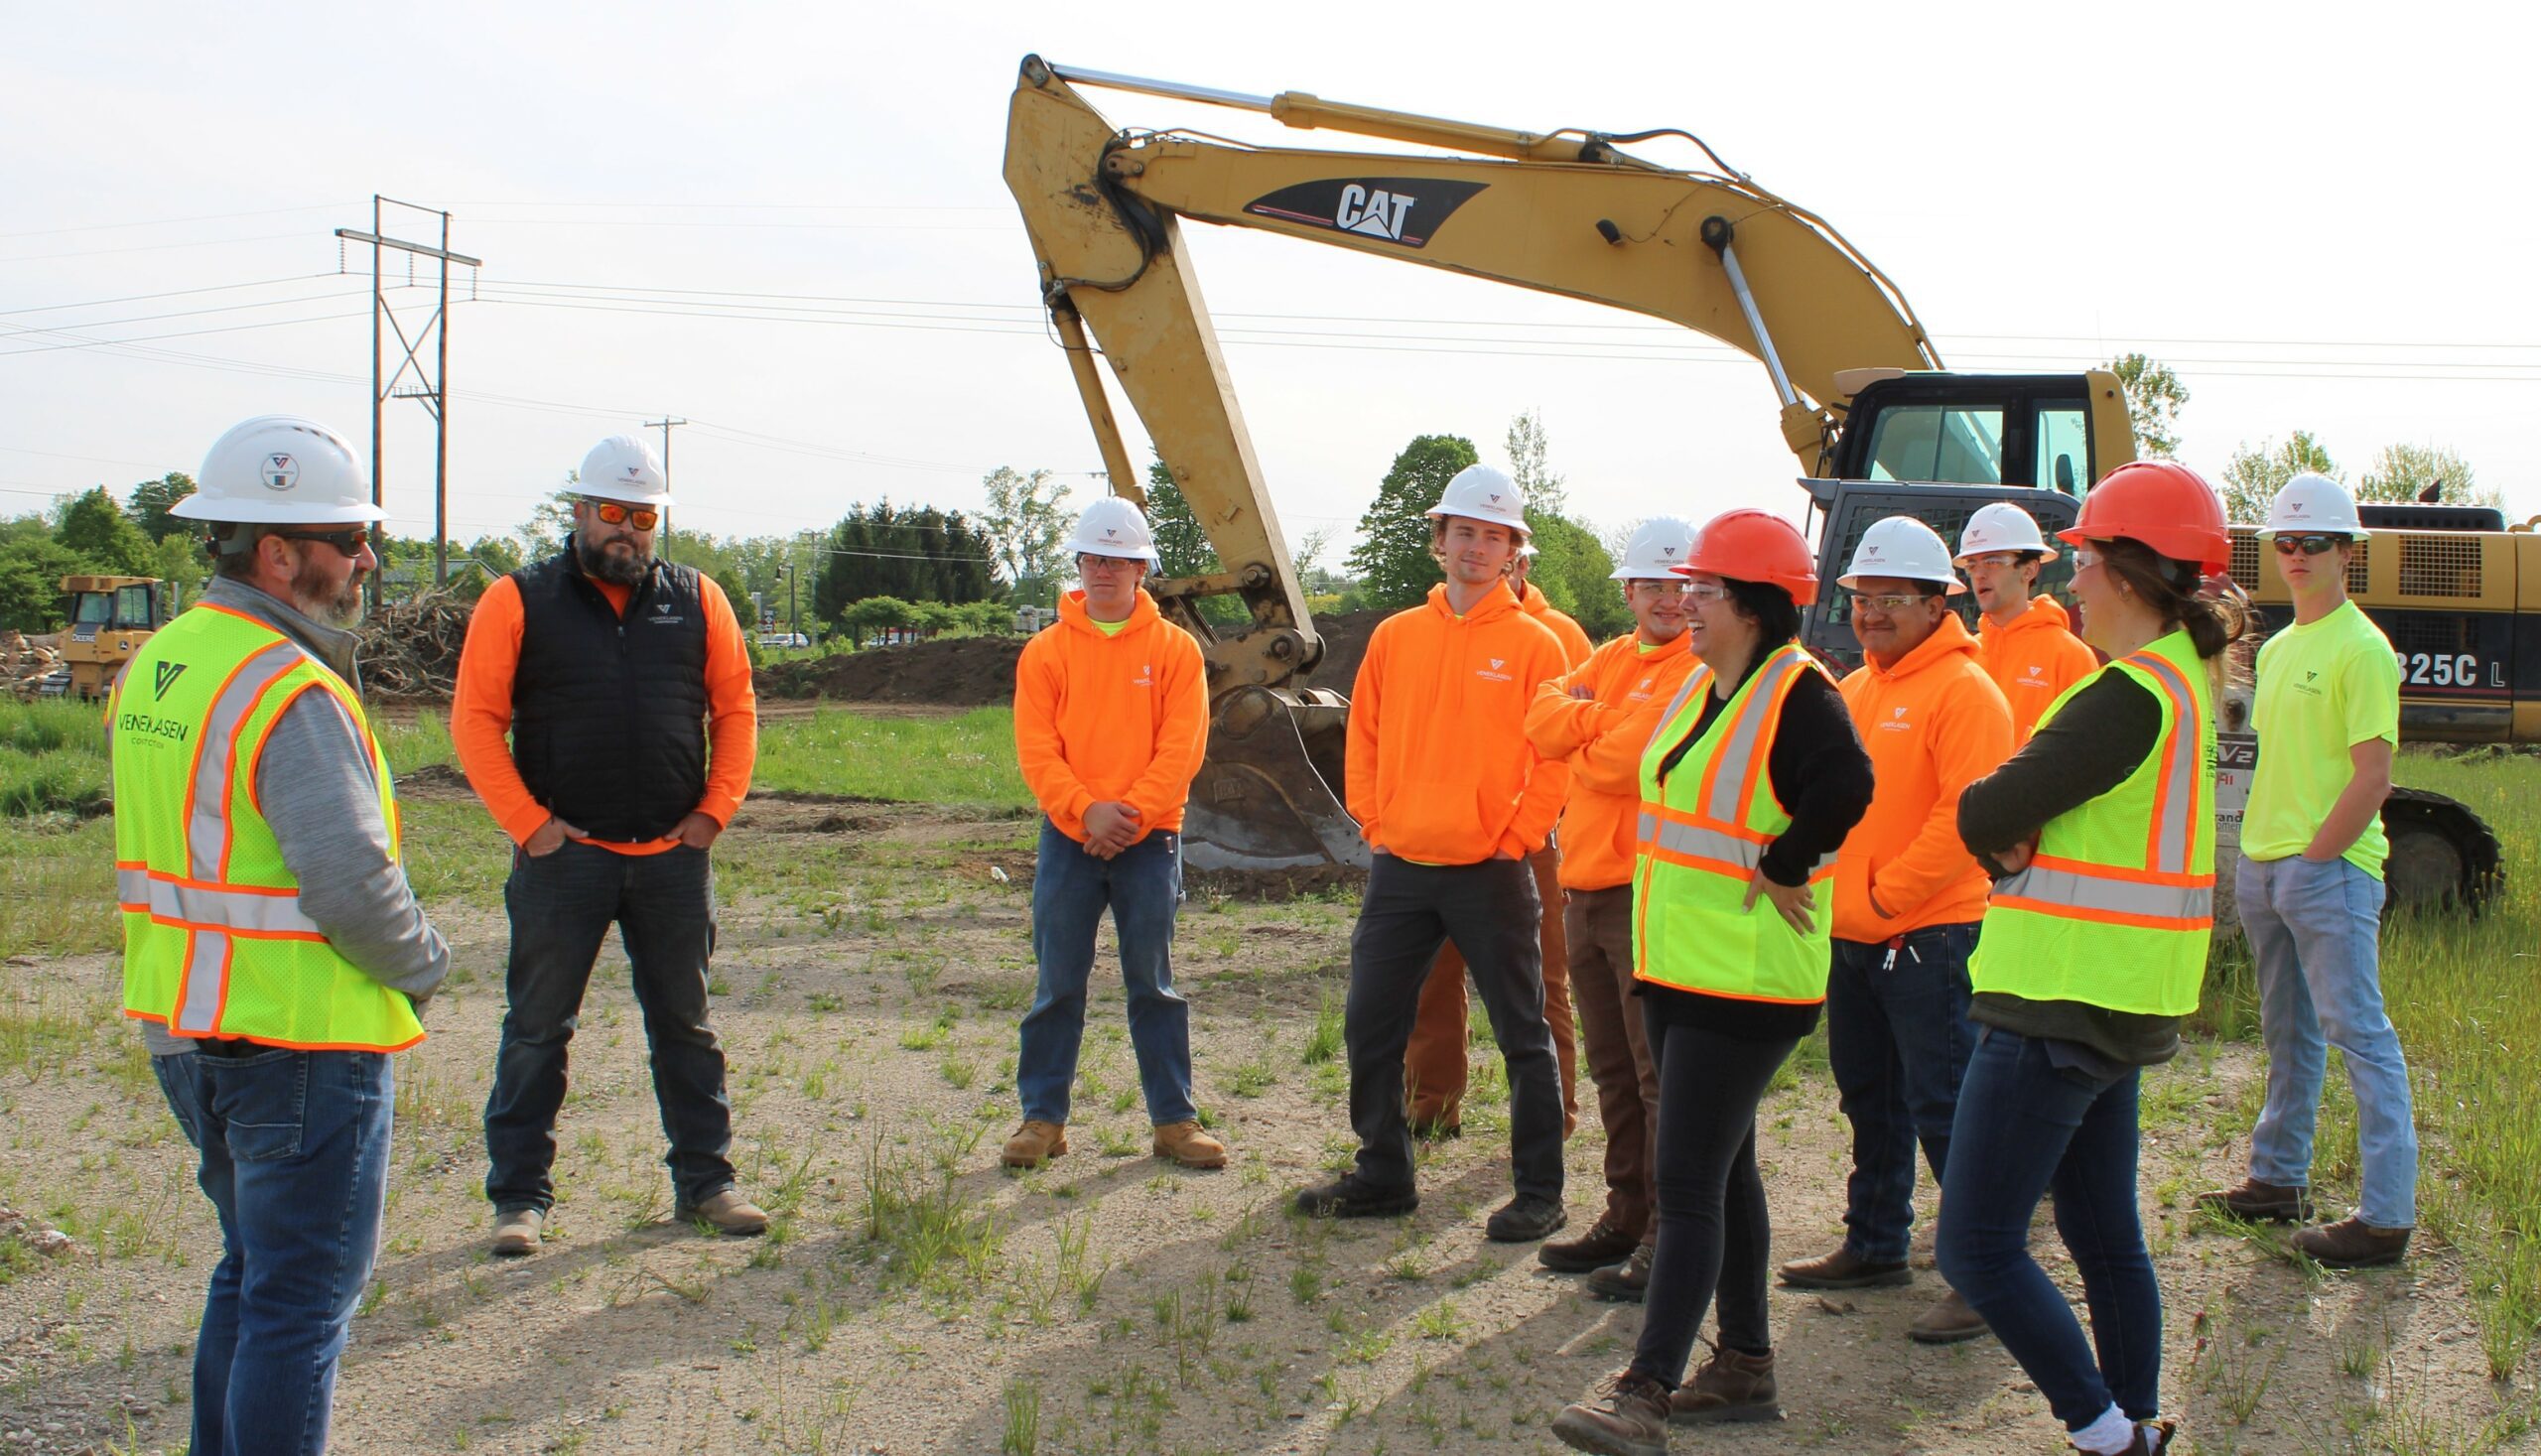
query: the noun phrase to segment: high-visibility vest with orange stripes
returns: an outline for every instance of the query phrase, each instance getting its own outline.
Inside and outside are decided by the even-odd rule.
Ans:
[[[395,1051],[422,1041],[424,1034],[408,996],[369,978],[335,951],[299,905],[299,886],[258,804],[256,766],[267,736],[286,709],[307,692],[332,694],[358,732],[367,755],[395,857],[399,824],[391,777],[356,696],[342,680],[283,633],[240,612],[198,602],[137,651],[109,699],[118,893],[125,931],[125,1014],[161,1023],[179,1038],[227,1037],[298,1049]]]
[[[2154,749],[2117,787],[2046,823],[2029,866],[1994,886],[1970,972],[1973,991],[2011,993],[2032,1000],[2072,1000],[2121,1012],[2178,1016],[2196,1010],[2212,928],[2215,740],[2209,678],[2185,631],[2175,631],[2098,670],[2123,672],[2147,689],[2161,709],[2161,733]],[[2059,695],[2039,721],[2042,730],[2098,672]]]
[[[1635,978],[1712,995],[1797,1004],[1823,1001],[1828,974],[1831,918],[1822,892],[1814,932],[1802,936],[1761,895],[1751,909],[1744,902],[1765,849],[1794,822],[1773,791],[1767,767],[1787,698],[1804,674],[1823,671],[1797,643],[1786,643],[1767,656],[1663,780],[1659,766],[1698,721],[1714,675],[1698,666],[1668,710],[1642,760],[1634,902]],[[1835,859],[1827,855],[1811,870],[1812,885],[1832,880]]]

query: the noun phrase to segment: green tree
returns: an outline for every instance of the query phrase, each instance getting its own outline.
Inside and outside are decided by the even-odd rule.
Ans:
[[[1008,582],[1019,587],[1028,580],[1047,582],[1055,578],[1060,564],[1060,545],[1068,532],[1067,486],[1044,468],[1021,473],[1003,465],[983,479],[987,508],[983,524]]]
[[[1538,555],[1529,583],[1543,592],[1552,605],[1574,617],[1593,640],[1602,641],[1631,627],[1634,622],[1618,584],[1609,579],[1615,563],[1595,534],[1584,526],[1558,514],[1530,513]]]
[[[145,575],[156,576],[173,590],[172,602],[191,603],[199,596],[210,573],[211,559],[201,542],[188,535],[172,534],[154,546],[153,565]]]
[[[1548,437],[1543,427],[1539,411],[1530,410],[1514,418],[1503,443],[1510,462],[1510,474],[1527,501],[1531,520],[1538,510],[1558,516],[1567,509],[1563,476],[1548,467]]]
[[[156,562],[152,541],[135,525],[105,488],[99,485],[69,501],[55,537],[60,544],[90,563],[88,570],[107,574],[148,575]]]
[[[153,543],[165,540],[170,534],[185,534],[199,529],[196,523],[169,514],[169,508],[196,491],[197,487],[192,477],[181,471],[171,471],[158,480],[141,482],[133,487],[126,502],[129,515]]]
[[[1221,570],[1219,559],[1201,523],[1160,456],[1151,461],[1147,473],[1145,513],[1154,536],[1162,577],[1175,578],[1207,575]]]
[[[2173,369],[2143,353],[2129,351],[2103,365],[2118,377],[2126,402],[2138,458],[2166,460],[2175,456],[2180,443],[2176,428],[2178,414],[2189,402],[2192,395]]]
[[[878,596],[864,598],[848,606],[839,619],[860,646],[882,631],[908,629],[918,624],[916,610],[912,603],[892,596]]]
[[[1453,435],[1424,435],[1415,438],[1398,455],[1359,524],[1362,540],[1347,559],[1350,573],[1359,580],[1362,602],[1370,607],[1401,607],[1418,602],[1444,576],[1431,552],[1432,530],[1425,512],[1437,502],[1447,482],[1461,469],[1478,462],[1478,454],[1469,440]]]
[[[2244,443],[2236,448],[2224,466],[2221,490],[2227,521],[2254,525],[2265,520],[2272,497],[2293,475],[2310,470],[2343,481],[2343,474],[2327,451],[2309,431],[2297,430],[2281,445],[2263,441],[2256,449]]]
[[[2472,465],[2451,448],[2399,444],[2385,447],[2363,473],[2355,490],[2358,500],[2383,501],[2414,501],[2432,490],[2443,503],[2490,506],[2503,506],[2501,489],[2477,486]]]

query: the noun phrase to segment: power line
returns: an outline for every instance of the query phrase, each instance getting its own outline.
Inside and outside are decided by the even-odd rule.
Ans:
[[[29,254],[0,257],[0,263],[17,263],[71,258],[97,257],[149,251],[161,251],[250,243],[302,237],[298,231],[242,237],[200,239],[190,241],[68,251],[44,254]]]
[[[0,233],[0,240],[80,232],[163,226],[330,209],[338,203],[323,203],[284,207],[125,222],[85,224],[64,227]]]

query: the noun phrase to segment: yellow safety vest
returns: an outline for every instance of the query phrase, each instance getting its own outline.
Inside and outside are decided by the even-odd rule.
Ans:
[[[400,829],[391,777],[356,696],[347,684],[285,634],[240,612],[198,602],[136,652],[109,700],[118,892],[125,930],[125,1014],[159,1022],[179,1038],[228,1037],[295,1049],[396,1051],[419,1043],[425,1036],[408,996],[374,981],[339,955],[299,906],[299,888],[257,801],[256,766],[267,735],[286,709],[306,691],[332,693],[361,735],[395,858]]]
[[[2212,927],[2214,740],[2210,680],[2186,631],[2174,631],[2074,684],[2051,704],[2038,724],[2043,729],[2073,696],[2106,671],[2123,672],[2144,686],[2161,708],[2161,734],[2153,751],[2117,787],[2046,823],[2030,865],[1994,887],[1971,968],[1972,989],[2041,1000],[2073,1000],[2119,1012],[2179,1016],[2197,1009]]]
[[[1770,652],[1664,780],[1659,765],[1698,721],[1713,674],[1698,666],[1672,702],[1642,759],[1635,889],[1634,960],[1636,979],[1715,995],[1796,1004],[1822,1002],[1828,974],[1831,920],[1822,901],[1813,934],[1801,936],[1762,898],[1751,910],[1743,902],[1765,850],[1793,821],[1772,790],[1768,766],[1784,703],[1804,674],[1824,671],[1795,642]],[[1812,884],[1831,880],[1835,858],[1827,855],[1811,869]]]

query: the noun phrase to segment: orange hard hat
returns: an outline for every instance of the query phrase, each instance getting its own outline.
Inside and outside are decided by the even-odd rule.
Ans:
[[[2089,540],[2134,539],[2167,559],[2198,565],[2206,574],[2223,573],[2229,565],[2229,539],[2222,505],[2214,489],[2190,467],[2170,460],[2131,462],[2112,470],[2089,489],[2073,527],[2058,532],[2058,539],[2077,547]]]
[[[1807,605],[1815,600],[1818,582],[1813,554],[1803,535],[1787,520],[1762,509],[1744,508],[1719,514],[1701,528],[1685,563],[1672,569],[1679,575],[1704,574],[1771,585],[1785,591],[1797,605]]]

